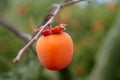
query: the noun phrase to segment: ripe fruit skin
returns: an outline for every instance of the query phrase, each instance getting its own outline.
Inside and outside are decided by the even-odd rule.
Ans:
[[[38,57],[40,61],[43,66],[50,70],[59,70],[63,69],[69,65],[72,59],[73,53],[73,45],[71,37],[65,32],[61,32],[57,34],[52,34],[45,36],[41,36],[38,40],[36,44],[36,49]]]

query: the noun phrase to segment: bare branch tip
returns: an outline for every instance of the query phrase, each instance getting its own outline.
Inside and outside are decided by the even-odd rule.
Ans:
[[[19,60],[15,58],[13,61],[14,64],[18,62],[19,62]]]

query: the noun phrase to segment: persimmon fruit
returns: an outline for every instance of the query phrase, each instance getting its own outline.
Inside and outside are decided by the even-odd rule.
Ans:
[[[43,35],[37,40],[36,47],[37,54],[40,62],[44,67],[50,70],[60,70],[65,68],[71,63],[73,54],[73,43],[71,38],[68,33],[64,32],[58,31],[58,33],[54,32],[56,33],[52,33],[48,35]]]

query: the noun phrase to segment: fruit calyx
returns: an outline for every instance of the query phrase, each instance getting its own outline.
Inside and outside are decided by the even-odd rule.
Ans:
[[[53,34],[57,34],[61,32],[66,29],[66,27],[67,25],[62,23],[58,25],[53,28],[52,28],[49,26],[48,26],[43,30],[41,34],[45,36],[48,35]],[[39,29],[34,30],[37,32],[38,32],[41,30]]]

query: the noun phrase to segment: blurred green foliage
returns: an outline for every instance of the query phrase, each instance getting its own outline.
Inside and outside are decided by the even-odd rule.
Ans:
[[[71,36],[73,40],[74,44],[74,55],[73,60],[71,64],[68,68],[68,69],[71,73],[72,77],[76,80],[84,80],[86,77],[91,71],[95,63],[95,58],[97,50],[98,50],[101,43],[110,27],[112,26],[116,18],[117,11],[119,6],[119,3],[108,3],[92,3],[92,1],[83,6],[80,6],[80,4],[68,6],[61,10],[57,16],[53,25],[56,25],[60,23],[64,23],[68,24],[68,26],[66,32],[68,32]],[[16,36],[10,31],[0,25],[0,80],[51,80],[58,80],[59,77],[60,79],[60,73],[47,70],[41,67],[40,63],[38,61],[36,54],[35,54],[30,50],[27,51],[21,60],[17,65],[12,64],[12,59],[16,56],[18,51],[25,45],[25,42],[20,39]],[[18,29],[22,31],[27,33],[32,34],[34,29],[38,26],[43,19],[45,15],[45,13],[52,3],[60,3],[65,0],[13,0],[0,0],[0,18],[4,18],[12,24]],[[31,24],[35,24],[36,25],[31,27]],[[117,75],[120,76],[120,70]]]

